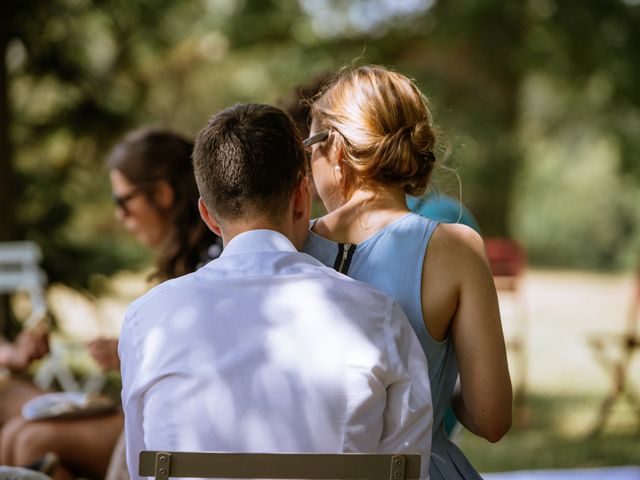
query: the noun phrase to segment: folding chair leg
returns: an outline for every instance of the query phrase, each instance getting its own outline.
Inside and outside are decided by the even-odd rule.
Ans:
[[[593,426],[589,435],[591,437],[598,435],[603,430],[612,408],[618,398],[624,395],[627,396],[632,406],[636,407],[640,404],[639,400],[628,388],[627,384],[632,351],[628,351],[624,353],[623,358],[612,366],[613,370],[613,385],[609,393],[600,406],[599,413],[595,425]],[[638,412],[640,423],[640,408]]]

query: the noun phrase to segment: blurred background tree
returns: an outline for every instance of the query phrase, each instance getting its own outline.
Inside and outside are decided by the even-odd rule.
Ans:
[[[3,181],[0,223],[0,239],[27,239],[38,241],[44,252],[44,268],[51,282],[61,282],[77,288],[99,290],[98,274],[108,275],[125,265],[139,264],[143,258],[142,251],[116,235],[111,209],[108,204],[108,181],[101,167],[101,158],[117,136],[137,122],[147,98],[151,76],[146,72],[155,55],[161,55],[173,42],[171,36],[156,29],[159,19],[170,12],[173,2],[75,1],[58,0],[25,2],[11,0],[3,3],[2,50],[4,54],[0,97],[9,100],[2,103],[0,177]],[[5,300],[3,304],[3,315],[6,319],[11,313]]]
[[[640,161],[640,91],[637,87],[640,68],[640,4],[639,0],[581,1],[531,0],[505,3],[494,0],[352,0],[195,0],[187,3],[176,0],[8,0],[2,3],[0,43],[4,56],[0,82],[0,239],[33,239],[42,246],[49,280],[98,292],[101,278],[123,267],[134,268],[148,260],[144,251],[122,235],[113,218],[107,175],[101,164],[106,151],[128,129],[146,123],[161,124],[194,135],[214,111],[236,102],[278,102],[300,85],[352,61],[385,64],[414,77],[428,97],[452,153],[445,163],[456,170],[462,179],[462,199],[478,217],[484,234],[515,236],[527,246],[533,264],[606,269],[629,267],[640,244]],[[458,197],[456,177],[443,168],[436,179],[439,187]]]

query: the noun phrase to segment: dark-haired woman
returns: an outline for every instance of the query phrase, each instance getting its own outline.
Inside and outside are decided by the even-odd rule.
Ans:
[[[189,273],[220,254],[222,249],[222,240],[208,229],[201,220],[197,207],[199,195],[191,164],[192,142],[171,131],[147,128],[133,132],[115,147],[107,158],[114,200],[117,206],[116,214],[128,230],[135,235],[139,242],[154,249],[156,254],[154,279],[162,281]]]
[[[511,428],[512,394],[496,292],[480,236],[470,228],[457,224],[441,224],[410,212],[405,195],[420,195],[425,191],[436,159],[436,134],[425,98],[413,82],[403,75],[374,65],[343,71],[313,103],[310,135],[305,144],[311,152],[311,167],[315,184],[328,213],[313,223],[304,251],[353,278],[373,285],[399,301],[419,338],[428,360],[434,407],[434,431],[429,473],[431,479],[480,479],[479,475],[456,446],[446,436],[442,424],[445,410],[451,403],[458,418],[471,431],[493,442],[498,440]],[[458,373],[461,381],[461,395],[452,397]]]
[[[189,273],[221,254],[223,241],[210,231],[201,220],[197,209],[198,193],[191,162],[192,142],[181,135],[165,129],[145,128],[131,133],[115,146],[107,158],[117,217],[140,243],[156,251],[154,281],[163,281]],[[122,431],[123,421],[122,412],[111,415],[86,418],[70,421],[27,421],[21,417],[16,417],[3,428],[0,443],[0,463],[8,465],[29,465],[49,452],[57,453],[61,464],[52,477],[56,480],[76,477],[105,478],[114,447]],[[89,351],[104,370],[119,370],[116,339],[97,339],[89,345]],[[113,467],[109,473],[110,478],[119,478]]]

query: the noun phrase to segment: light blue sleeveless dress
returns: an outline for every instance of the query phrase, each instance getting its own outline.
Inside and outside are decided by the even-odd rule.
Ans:
[[[302,250],[324,263],[353,278],[372,285],[397,300],[405,312],[420,342],[428,360],[434,411],[432,453],[429,471],[431,480],[474,479],[481,478],[456,445],[451,442],[444,431],[443,421],[445,411],[450,404],[453,391],[458,375],[458,367],[450,334],[442,341],[434,340],[428,332],[424,324],[421,303],[421,280],[423,263],[428,243],[438,223],[413,213],[407,213],[359,244],[338,244],[311,231]]]

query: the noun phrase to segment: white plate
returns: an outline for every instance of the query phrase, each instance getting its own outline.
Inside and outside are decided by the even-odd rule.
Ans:
[[[115,410],[115,404],[106,397],[89,397],[87,394],[79,392],[55,392],[41,395],[32,399],[23,405],[22,410],[22,415],[25,419],[30,420],[57,418],[73,418],[103,414]]]

